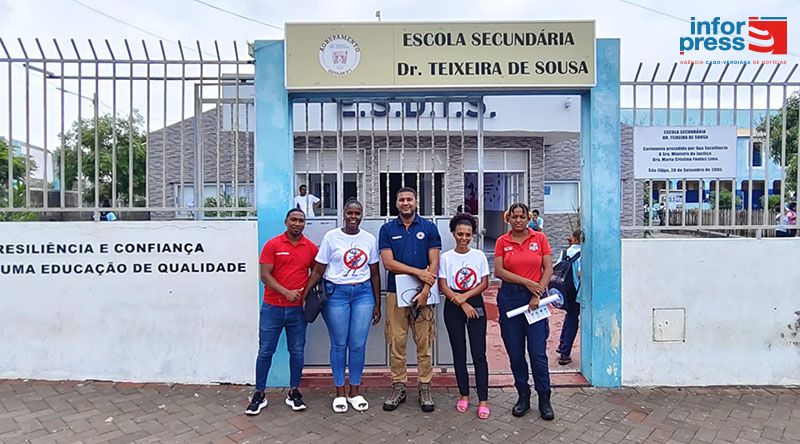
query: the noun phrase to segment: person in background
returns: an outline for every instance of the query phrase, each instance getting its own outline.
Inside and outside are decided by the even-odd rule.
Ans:
[[[571,279],[572,287],[568,293],[564,295],[566,300],[564,307],[566,314],[562,328],[559,345],[557,349],[559,356],[558,361],[559,365],[569,365],[572,361],[570,356],[574,341],[577,335],[579,325],[580,307],[580,300],[578,300],[581,275],[581,259],[580,255],[582,240],[582,234],[581,230],[575,230],[572,235],[568,240],[569,246],[567,250],[563,252],[559,261],[567,261],[571,262]]]
[[[469,337],[469,343],[475,374],[475,381],[479,402],[477,412],[479,418],[486,419],[491,415],[488,403],[488,367],[486,355],[486,342],[487,322],[482,293],[488,286],[489,265],[485,255],[481,250],[469,248],[478,224],[477,219],[470,214],[459,213],[451,218],[449,226],[457,247],[442,254],[440,259],[438,284],[440,291],[446,298],[444,305],[444,320],[452,351],[456,377],[460,395],[456,405],[456,410],[462,413],[468,411],[469,401],[469,376],[467,368],[467,341],[465,330]]]
[[[344,226],[329,231],[323,236],[311,276],[306,284],[306,296],[323,275],[325,280],[325,290],[328,298],[321,310],[330,336],[330,360],[336,394],[331,407],[336,414],[348,411],[348,403],[356,411],[366,411],[370,405],[359,391],[365,362],[366,346],[370,325],[376,325],[381,317],[379,256],[376,238],[370,233],[359,228],[363,218],[363,206],[359,201],[352,199],[344,203]],[[349,367],[349,394],[345,387],[345,372]]]
[[[101,211],[99,215],[99,221],[113,221],[117,220],[116,214],[112,211]],[[104,199],[101,204],[101,207],[110,209],[111,205],[108,199]]]
[[[797,233],[797,228],[789,228],[797,225],[797,216],[796,203],[793,202],[786,205],[785,211],[781,220],[780,221],[780,226],[776,230],[776,237],[795,237]],[[781,214],[778,214],[776,219],[781,219]]]
[[[318,250],[316,245],[303,235],[306,221],[304,211],[294,208],[288,211],[285,218],[286,231],[270,240],[264,245],[260,257],[260,275],[265,288],[263,302],[260,309],[259,332],[259,347],[256,362],[256,387],[245,413],[249,415],[258,415],[267,405],[265,391],[268,375],[281,332],[286,330],[286,342],[290,357],[290,390],[285,401],[294,411],[301,411],[307,408],[298,389],[304,364],[304,351],[306,335],[306,324],[303,308],[303,294],[305,285]]]
[[[539,232],[543,231],[544,223],[543,218],[541,217],[538,209],[534,209],[532,212],[532,215],[528,224],[528,227],[534,230]]]
[[[294,197],[294,207],[303,211],[308,219],[316,218],[315,210],[321,206],[320,199],[312,194],[308,193],[306,185],[300,185],[299,190],[299,195]]]
[[[512,409],[512,415],[519,417],[524,416],[530,408],[530,392],[528,365],[525,354],[527,350],[530,359],[540,415],[544,420],[554,420],[554,413],[550,401],[551,389],[546,349],[549,327],[547,318],[529,325],[524,314],[509,318],[507,312],[527,304],[531,310],[538,308],[540,297],[546,292],[553,270],[550,245],[546,235],[527,227],[531,217],[527,205],[520,203],[513,203],[506,213],[506,222],[511,225],[511,230],[499,238],[495,245],[495,276],[503,281],[497,297],[500,320],[501,335],[508,355],[519,399]]]

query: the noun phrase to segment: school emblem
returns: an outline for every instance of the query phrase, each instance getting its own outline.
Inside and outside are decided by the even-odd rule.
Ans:
[[[324,70],[328,73],[337,76],[346,76],[355,70],[359,64],[360,60],[360,49],[356,41],[348,35],[344,34],[335,34],[326,38],[321,44],[319,48],[319,61]]]
[[[529,245],[529,250],[532,251],[539,251],[539,247],[538,243],[534,242],[530,244]]]
[[[425,237],[425,233],[423,232],[420,232],[416,233],[416,238],[420,240],[423,240]]]
[[[473,288],[477,285],[478,281],[477,275],[476,271],[468,267],[463,267],[456,272],[454,281],[457,288],[462,291],[466,291]]]

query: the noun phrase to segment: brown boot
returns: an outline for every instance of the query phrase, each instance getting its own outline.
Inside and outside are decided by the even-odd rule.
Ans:
[[[431,383],[419,383],[419,401],[423,412],[429,413],[434,411],[435,407],[431,392]]]
[[[383,405],[383,410],[388,411],[393,411],[402,403],[406,402],[406,388],[405,384],[401,382],[397,382],[392,384],[392,392],[388,398],[385,401]]]

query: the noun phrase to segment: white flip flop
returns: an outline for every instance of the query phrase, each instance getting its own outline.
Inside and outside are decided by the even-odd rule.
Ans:
[[[358,395],[352,398],[348,397],[346,398],[348,403],[357,411],[361,412],[365,411],[369,408],[369,404],[365,398],[361,395]]]
[[[332,403],[332,408],[335,413],[343,413],[347,412],[348,408],[348,404],[347,402],[348,398],[344,397],[335,397]]]

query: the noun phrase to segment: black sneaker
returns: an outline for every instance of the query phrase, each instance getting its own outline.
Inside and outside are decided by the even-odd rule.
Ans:
[[[304,411],[307,407],[302,398],[302,394],[300,393],[298,389],[291,389],[287,395],[285,402],[294,411]]]
[[[265,397],[265,393],[261,391],[255,391],[247,408],[245,412],[246,414],[251,416],[258,415],[262,409],[266,407],[268,403],[267,399]]]

